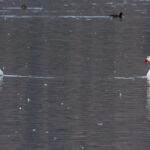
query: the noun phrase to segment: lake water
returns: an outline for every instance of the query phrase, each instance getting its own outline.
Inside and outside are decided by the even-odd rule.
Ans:
[[[150,89],[145,76],[150,65],[143,63],[144,59],[150,54],[150,0],[100,0],[54,0],[35,0],[37,1],[0,0],[0,61],[0,68],[2,68],[5,74],[0,83],[0,149],[7,150],[113,150],[148,150],[150,146]],[[109,14],[115,13],[119,13],[121,10],[124,14],[123,19],[109,17]],[[28,7],[26,10],[22,10],[20,6],[25,3]]]

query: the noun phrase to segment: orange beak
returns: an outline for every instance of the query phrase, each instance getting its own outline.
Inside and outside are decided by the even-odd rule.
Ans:
[[[145,58],[144,62],[148,62],[147,58],[146,60]]]

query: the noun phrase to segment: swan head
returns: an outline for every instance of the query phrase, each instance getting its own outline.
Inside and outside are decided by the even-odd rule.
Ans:
[[[146,62],[150,62],[150,56],[149,56],[143,61]]]

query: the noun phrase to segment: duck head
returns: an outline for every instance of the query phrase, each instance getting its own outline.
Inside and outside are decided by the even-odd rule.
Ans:
[[[120,19],[121,17],[122,19],[123,14],[121,11],[119,14]]]
[[[145,64],[146,62],[150,62],[150,56],[149,56],[144,60]]]

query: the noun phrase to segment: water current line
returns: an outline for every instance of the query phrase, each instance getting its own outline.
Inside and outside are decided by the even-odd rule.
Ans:
[[[4,77],[17,78],[28,78],[41,79],[54,79],[56,77],[51,77],[37,76],[29,75],[25,76],[21,75],[4,75]]]
[[[39,15],[0,15],[0,17],[4,18],[2,17],[7,18],[44,18],[55,19],[59,18],[70,19],[68,18],[77,19],[93,19],[108,18],[112,18],[109,16],[56,16],[42,15],[37,16]]]
[[[142,79],[146,79],[146,76],[136,76],[132,77],[114,77],[114,79],[123,80],[129,80]]]

